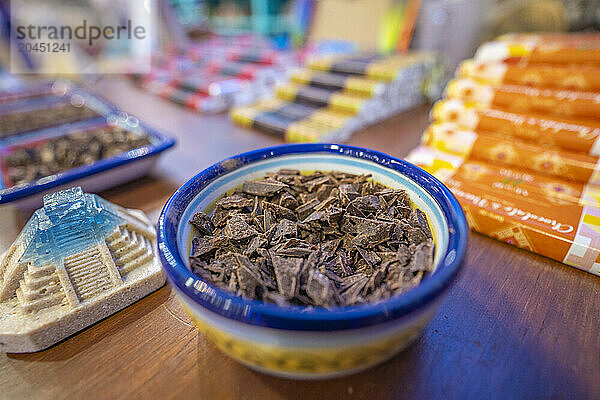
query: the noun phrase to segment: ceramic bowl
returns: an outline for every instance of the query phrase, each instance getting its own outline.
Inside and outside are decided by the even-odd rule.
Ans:
[[[465,253],[468,231],[464,213],[451,192],[430,174],[411,164],[376,151],[336,144],[302,144],[278,146],[249,152],[222,161],[199,173],[175,192],[163,208],[158,225],[158,244],[160,257],[169,283],[186,311],[200,330],[226,354],[254,369],[278,376],[309,379],[341,376],[367,368],[387,359],[407,346],[420,332],[433,316],[449,286],[459,270]],[[405,189],[417,207],[427,214],[435,243],[434,272],[425,278],[420,285],[402,294],[378,303],[327,309],[295,306],[284,307],[242,298],[214,287],[191,273],[188,258],[194,233],[188,221],[198,211],[211,209],[211,205],[224,194],[248,180],[261,178],[268,172],[283,168],[306,170],[335,170],[357,174],[371,174],[373,179],[389,187]]]

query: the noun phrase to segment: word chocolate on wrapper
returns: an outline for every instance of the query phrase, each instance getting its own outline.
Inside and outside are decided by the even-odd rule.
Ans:
[[[457,78],[447,84],[445,99],[435,103],[431,114],[433,121],[424,134],[421,146],[410,153],[407,159],[428,171],[444,182],[457,197],[473,230],[505,242],[600,276],[600,98],[600,35],[592,33],[577,34],[509,34],[480,46],[473,60],[463,61],[457,72]]]
[[[334,171],[303,174],[296,170],[281,170],[276,173],[270,173],[262,180],[245,182],[241,187],[217,201],[212,216],[201,212],[196,213],[191,222],[199,234],[192,240],[191,270],[210,284],[244,297],[285,305],[300,305],[332,307],[378,301],[403,292],[419,284],[424,275],[432,271],[434,244],[426,215],[419,209],[413,208],[406,192],[402,190],[393,190],[373,181],[364,175],[355,175]]]
[[[420,147],[412,151],[407,159],[443,180],[457,198],[465,211],[468,223],[473,230],[513,245],[548,257],[594,274],[600,275],[600,224],[600,210],[594,197],[598,196],[598,191],[592,193],[582,186],[557,179],[553,180],[535,175],[523,170],[500,168],[481,162],[462,159],[427,147]]]

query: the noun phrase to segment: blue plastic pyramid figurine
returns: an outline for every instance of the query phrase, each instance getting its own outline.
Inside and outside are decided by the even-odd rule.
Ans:
[[[115,206],[94,194],[84,194],[80,186],[43,196],[43,208],[37,210],[25,228],[23,240],[26,249],[19,262],[32,262],[38,265],[52,261],[60,262],[65,258],[97,243],[104,242],[105,237],[118,225],[124,220],[119,215]]]

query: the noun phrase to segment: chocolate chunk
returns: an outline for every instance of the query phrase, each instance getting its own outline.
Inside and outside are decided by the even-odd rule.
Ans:
[[[361,211],[364,213],[370,213],[378,211],[380,208],[379,200],[377,196],[371,195],[359,197],[351,201],[350,205],[356,209]]]
[[[391,235],[390,225],[384,222],[372,220],[373,223],[361,225],[358,231],[358,235],[351,240],[353,244],[359,247],[372,248],[378,244],[386,241],[390,239]]]
[[[212,222],[208,216],[202,212],[196,212],[192,218],[191,223],[200,233],[204,235],[208,235],[212,234],[213,228]]]
[[[315,305],[326,305],[332,301],[332,286],[330,280],[326,276],[322,274],[316,269],[311,269],[309,272],[307,285],[306,286],[306,292],[308,296],[312,299]]]
[[[277,204],[264,201],[262,206],[272,212],[276,217],[280,218],[284,218],[292,220],[296,220],[297,218],[295,213],[291,210],[285,207],[283,207]]]
[[[205,255],[215,249],[213,242],[213,237],[209,236],[205,236],[201,237],[195,237],[192,241],[192,257],[200,257]]]
[[[227,220],[231,215],[231,212],[217,205],[212,215],[211,221],[213,226],[216,227],[222,227],[226,224]]]
[[[419,209],[414,209],[411,214],[409,220],[413,227],[418,227],[424,233],[426,237],[431,239],[432,235],[428,224],[426,215]]]
[[[295,297],[299,288],[299,277],[303,263],[303,259],[299,258],[286,258],[278,256],[272,256],[272,261],[279,292],[285,299],[291,299]]]
[[[237,276],[237,283],[241,295],[248,297],[255,297],[256,289],[257,287],[261,286],[261,278],[255,267],[245,255],[237,254],[232,254],[236,264],[235,269]]]
[[[346,286],[347,287],[341,294],[347,304],[351,305],[352,304],[360,303],[362,299],[361,293],[365,287],[369,282],[369,278],[365,274],[361,274],[352,275],[352,283]]]
[[[260,248],[264,247],[267,243],[267,241],[263,234],[259,234],[253,238],[244,252],[246,256],[251,256],[255,253],[258,248]]]
[[[411,227],[405,232],[405,236],[410,244],[418,244],[426,240],[427,238],[426,234],[419,228],[417,227]]]
[[[234,195],[222,198],[216,204],[226,209],[240,208],[247,207],[254,207],[254,201],[243,196],[238,194],[234,194]]]
[[[368,265],[372,267],[381,262],[381,258],[374,251],[370,251],[362,248],[360,247],[356,247],[359,253],[367,263]]]
[[[313,199],[307,203],[301,205],[296,208],[296,212],[301,220],[305,219],[313,210],[316,206],[320,204],[320,201],[316,198]]]
[[[248,181],[243,183],[242,187],[242,191],[249,194],[264,197],[273,195],[277,193],[288,185],[278,182],[260,181]]]
[[[258,232],[251,226],[239,215],[235,215],[227,221],[224,231],[224,234],[229,238],[235,240],[242,240],[250,238],[254,236],[258,235]]]
[[[381,301],[418,285],[425,274],[432,273],[434,247],[426,217],[419,209],[413,210],[407,194],[404,190],[391,189],[371,180],[369,175],[358,176],[341,172],[315,172],[306,176],[295,170],[268,173],[264,179],[245,183],[230,194],[218,200],[211,217],[199,212],[190,221],[199,233],[192,241],[190,264],[193,272],[207,282],[243,297],[275,303],[282,306],[291,305],[330,307]]]
[[[312,213],[303,221],[302,222],[306,224],[307,223],[321,221],[326,221],[327,219],[326,214],[321,212],[316,211]]]
[[[331,178],[328,176],[322,176],[324,177],[317,178],[305,183],[306,186],[309,192],[313,192],[314,190],[319,188],[323,185],[331,181]]]
[[[281,196],[279,203],[280,206],[287,208],[291,210],[295,210],[298,206],[299,204],[296,198],[291,194],[287,192],[284,192]]]
[[[415,249],[411,259],[408,265],[408,269],[413,272],[420,271],[431,271],[433,264],[433,247],[432,242],[429,240],[418,244]]]

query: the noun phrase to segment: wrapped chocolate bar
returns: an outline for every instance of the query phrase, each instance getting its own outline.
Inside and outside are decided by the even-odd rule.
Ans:
[[[321,140],[343,140],[360,127],[355,119],[347,115],[337,113],[317,107],[313,107],[301,104],[285,102],[277,99],[265,101],[249,107],[233,108],[231,114],[233,121],[243,126],[255,128],[284,137],[286,141],[295,142],[313,142]]]
[[[459,157],[448,157],[427,147],[419,147],[408,155],[407,160],[427,170],[443,180],[460,202],[464,210],[471,229],[491,237],[524,249],[543,255],[593,274],[600,275],[600,209],[595,206],[582,205],[569,201],[563,201],[558,197],[551,193],[559,188],[567,188],[568,184],[559,181],[552,183],[546,196],[543,191],[530,190],[534,195],[527,191],[529,174],[517,173],[513,176],[505,171],[506,179],[501,179],[488,172],[486,165],[475,162],[469,162],[462,165]],[[508,190],[504,189],[511,186],[510,180],[526,183],[518,189]]]
[[[249,63],[267,65],[276,65],[291,66],[295,64],[297,58],[295,53],[272,50],[264,48],[248,47],[242,48],[231,48],[226,51],[228,60]]]
[[[324,57],[313,61],[308,65],[311,69],[348,75],[357,75],[387,82],[415,77],[417,75],[422,74],[424,69],[430,69],[435,60],[431,53],[421,52],[413,52],[405,55],[389,56],[374,55],[365,57],[356,56],[342,57],[338,56]]]
[[[495,86],[480,83],[471,79],[455,79],[448,83],[446,90],[446,97],[454,98],[469,102],[475,102],[487,107],[498,107],[517,112],[537,112],[569,117],[596,118],[600,117],[600,92],[588,92],[551,89],[544,89],[525,86],[503,84]]]
[[[594,34],[551,36],[538,35],[505,36],[502,40],[493,41],[485,43],[479,47],[475,55],[475,60],[483,61],[522,60],[531,63],[567,64],[600,64],[600,35]]]
[[[206,68],[209,73],[235,77],[241,79],[250,80],[257,84],[266,85],[271,85],[277,82],[282,82],[287,77],[287,70],[279,66],[274,66],[232,61],[214,61]]]
[[[230,96],[244,89],[248,86],[248,82],[240,79],[220,75],[198,74],[194,74],[185,76],[180,77],[175,77],[164,83],[170,86],[176,87],[183,90],[206,96]]]
[[[574,204],[591,206],[600,208],[600,187],[541,175],[525,168],[505,166],[479,160],[468,159],[427,146],[422,146],[411,152],[411,157],[416,160],[420,160],[421,165],[441,180],[446,181],[454,178],[468,180],[476,176],[495,189],[517,197],[524,197],[538,201],[550,202],[558,206],[564,204]]]
[[[152,82],[147,82],[144,86],[145,89],[159,96],[197,111],[205,113],[217,113],[226,110],[230,105],[229,98],[222,96],[214,96],[199,94],[181,89],[171,85],[158,81],[154,81]]]
[[[458,155],[464,158],[474,159],[511,166],[520,167],[546,175],[591,185],[600,185],[600,174],[599,157],[578,153],[541,147],[516,140],[507,141],[502,135],[490,133],[478,133],[460,128],[453,123],[438,123],[430,125],[423,136],[423,143],[433,148]]]
[[[580,118],[568,118],[532,113],[511,112],[498,108],[488,108],[476,103],[466,103],[457,99],[438,101],[432,108],[432,117],[435,121],[454,123],[465,129],[477,132],[497,132],[504,135],[528,141],[541,146],[559,147],[569,151],[579,152],[596,156],[600,155],[600,120]]]
[[[312,86],[332,90],[341,90],[346,93],[363,97],[370,97],[382,94],[385,89],[385,84],[380,81],[372,79],[346,75],[314,71],[304,69],[295,72],[291,74],[290,81],[294,83]]]
[[[283,137],[286,141],[295,142],[309,142],[316,141],[327,134],[329,134],[335,129],[330,126],[325,125],[309,120],[303,120],[295,118],[277,111],[270,111],[253,114],[248,110],[232,110],[232,118],[239,124],[250,128],[254,128]]]
[[[289,68],[297,66],[296,53],[277,51],[263,45],[244,46],[244,39],[239,42],[235,40],[215,41],[208,39],[200,43],[191,45],[181,49],[168,50],[161,54],[157,63],[153,63],[153,70],[139,79],[144,87],[152,92],[177,103],[183,104],[197,111],[208,113],[220,112],[233,106],[244,105],[265,98],[267,94],[272,93],[273,85],[286,80]]]
[[[276,92],[278,97],[284,100],[312,105],[318,107],[326,107],[336,111],[352,115],[365,111],[364,109],[371,106],[368,101],[361,97],[343,93],[337,90],[324,89],[310,86],[305,86],[290,84],[276,88]]]
[[[346,140],[350,134],[363,126],[377,122],[394,114],[411,108],[424,102],[422,90],[425,78],[433,66],[433,59],[429,53],[416,53],[389,57],[375,54],[358,56],[335,56],[318,59],[310,64],[310,68],[293,72],[289,83],[276,88],[276,97],[286,103],[283,107],[277,106],[269,110],[269,122],[275,112],[278,123],[282,122],[286,132],[284,136],[287,140],[300,141],[339,141]],[[257,114],[262,105],[257,104],[253,111],[234,111],[231,116],[242,125],[258,127],[263,125],[241,121],[268,118]],[[323,132],[322,125],[332,127],[332,131],[327,133]],[[298,129],[300,122],[302,123],[302,134],[290,133]],[[266,126],[265,130],[274,131]]]
[[[321,124],[329,126],[336,130],[341,129],[348,131],[356,131],[360,126],[360,119],[354,116],[338,112],[321,107],[316,107],[299,103],[282,101],[278,99],[273,99],[266,101],[274,106],[269,111],[275,111],[293,118],[308,119]]]
[[[576,65],[530,64],[495,62],[479,62],[471,60],[466,60],[461,63],[457,72],[457,78],[470,78],[493,85],[506,84],[522,85],[560,89],[567,89],[583,91],[600,91],[600,65]]]
[[[32,352],[44,349],[95,323],[140,299],[163,285],[165,281],[156,253],[156,239],[153,226],[143,212],[121,208],[93,194],[85,194],[77,187],[44,196],[43,207],[35,212],[13,244],[1,258],[0,269],[0,350],[7,352]]]

